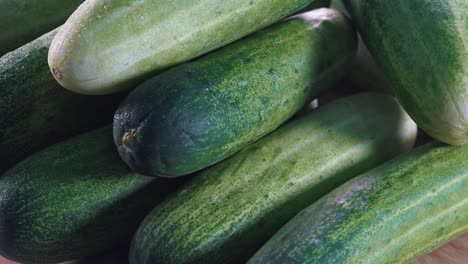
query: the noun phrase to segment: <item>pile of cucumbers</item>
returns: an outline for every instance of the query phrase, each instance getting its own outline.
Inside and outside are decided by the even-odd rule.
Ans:
[[[463,0],[324,0],[199,0],[114,0],[54,1],[0,0],[0,255],[19,263],[56,263],[95,255],[125,244],[131,264],[182,263],[408,263],[468,231],[468,23],[468,2]]]

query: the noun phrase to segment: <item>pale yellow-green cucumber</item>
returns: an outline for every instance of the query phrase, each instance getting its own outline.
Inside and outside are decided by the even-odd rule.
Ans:
[[[197,1],[187,0],[88,0],[78,8],[65,24],[53,41],[49,55],[49,65],[57,80],[66,88],[83,94],[106,94],[129,88],[147,78],[169,67],[194,58],[232,42],[276,22],[318,0],[232,0],[228,1],[212,0],[201,0]]]

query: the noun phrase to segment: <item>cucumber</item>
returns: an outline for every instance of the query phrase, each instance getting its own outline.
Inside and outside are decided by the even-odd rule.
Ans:
[[[385,263],[407,263],[426,253],[468,230],[468,145],[460,146],[451,146],[431,143],[401,156],[350,181],[335,190],[301,212],[279,231],[258,251],[248,263],[370,263],[374,264]]]
[[[207,167],[224,159],[278,127],[295,113],[310,99],[329,86],[342,75],[354,57],[356,46],[355,34],[348,20],[338,12],[326,8],[312,11],[268,28],[193,62],[183,64],[151,79],[136,88],[120,106],[114,117],[114,139],[121,156],[132,169],[146,175],[173,177],[184,175]]]
[[[420,128],[433,137],[440,141],[454,145],[460,145],[468,142],[468,13],[468,0],[420,0],[416,1],[400,0],[393,1],[383,0],[351,0],[346,1],[353,18],[366,44],[380,66],[391,82],[395,94],[403,106]]]
[[[335,101],[288,123],[269,135],[242,150],[227,160],[204,171],[158,206],[145,218],[134,237],[130,251],[131,263],[145,264],[156,263],[243,263],[277,230],[303,208],[354,176],[358,175],[411,148],[416,136],[416,126],[393,97],[379,94],[361,94]]]
[[[0,58],[0,173],[23,158],[45,147],[80,133],[111,123],[114,112],[124,95],[120,94],[109,96],[91,97],[75,94],[62,88],[55,80],[50,72],[47,62],[48,48],[58,30],[55,30],[14,51],[7,54]]]
[[[63,24],[72,13],[84,0],[6,0],[0,0],[0,56],[10,51],[14,50]]]
[[[95,254],[129,240],[145,215],[172,190],[178,186],[179,182],[146,177],[132,173],[120,159],[114,149],[110,127],[105,127],[50,147],[32,156],[5,173],[0,179],[0,255],[22,263],[55,263]]]
[[[264,28],[318,0],[257,0],[253,1],[237,0],[224,1],[214,0],[191,1],[185,0],[142,0],[138,1],[122,0],[88,0],[71,16],[53,42],[49,55],[49,65],[57,80],[66,88],[83,94],[106,94],[129,88],[172,66],[189,60],[230,43],[260,29]]]

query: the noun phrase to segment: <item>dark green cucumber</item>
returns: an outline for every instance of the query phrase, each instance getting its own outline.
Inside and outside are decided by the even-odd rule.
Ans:
[[[468,145],[460,146],[447,146],[440,143],[427,145],[395,159],[346,183],[301,212],[279,231],[254,256],[248,263],[370,263],[374,264],[387,263],[407,263],[463,233],[468,231]]]
[[[179,183],[141,176],[130,171],[117,155],[112,139],[111,128],[107,127],[80,136],[48,148],[32,156],[5,173],[0,179],[0,255],[24,263],[54,263],[95,254],[129,240],[143,218],[170,190],[174,189]]]
[[[428,134],[440,141],[454,145],[468,144],[468,0],[396,0],[392,1],[384,0],[348,0],[347,2],[351,14],[367,46],[390,81],[396,96],[415,122]]]
[[[63,24],[72,13],[84,0],[0,0],[0,56],[10,51],[14,50]]]
[[[45,147],[69,137],[104,125],[112,122],[112,116],[123,95],[119,95],[95,97],[89,97],[75,94],[62,88],[55,80],[50,72],[47,62],[47,55],[50,44],[57,31],[57,29],[0,58],[0,172],[6,169],[27,156]]]
[[[361,94],[335,101],[288,123],[272,133],[240,151],[230,158],[204,171],[191,182],[172,195],[149,214],[142,223],[134,237],[130,252],[130,259],[132,264],[169,263],[243,263],[270,237],[300,210],[354,176],[358,175],[411,148],[416,137],[416,126],[393,97],[379,94]]]
[[[153,78],[136,88],[121,105],[115,114],[114,123],[114,139],[121,156],[131,168],[144,174],[171,177],[184,175],[207,167],[224,159],[278,127],[296,112],[311,98],[327,87],[335,80],[341,76],[354,57],[356,46],[355,34],[347,19],[339,13],[330,9],[323,8],[314,10],[268,28],[193,62],[183,64]]]

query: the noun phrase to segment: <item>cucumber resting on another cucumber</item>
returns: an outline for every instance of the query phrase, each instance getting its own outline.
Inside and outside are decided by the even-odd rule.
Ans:
[[[468,143],[468,1],[464,0],[348,0],[346,3],[354,21],[366,44],[382,70],[387,76],[398,99],[409,114],[422,130],[436,139],[443,142],[454,145],[460,145]]]
[[[43,148],[80,133],[111,123],[113,114],[124,95],[120,94],[109,96],[102,96],[94,97],[79,95],[63,89],[56,81],[50,72],[47,62],[47,56],[50,44],[58,29],[56,29],[14,51],[0,57],[0,173],[27,156]]]
[[[330,9],[322,8],[299,15],[261,31],[199,59],[173,68],[147,81],[132,91],[116,112],[114,119],[114,140],[124,161],[134,170],[146,175],[175,177],[201,170],[222,160],[274,130],[303,107],[303,105],[342,76],[353,59],[356,51],[356,36],[348,20],[340,13]]]
[[[170,67],[190,60],[233,42],[270,25],[304,8],[317,0],[231,0],[227,1],[213,0],[190,1],[186,0],[142,0],[138,1],[126,0],[87,0],[68,20],[53,42],[49,55],[49,65],[57,80],[66,88],[83,94],[106,94],[129,88]]]
[[[193,180],[156,207],[144,220],[134,237],[130,252],[130,259],[132,264],[173,263],[243,263],[270,237],[300,210],[346,181],[408,150],[414,145],[417,127],[392,96],[377,94],[360,94],[332,102],[288,123],[272,133],[240,151],[230,158],[204,171]]]
[[[450,146],[432,143],[405,154],[348,182],[302,211],[279,231],[254,256],[248,263],[360,263],[379,264],[408,263],[436,248],[446,242],[468,231],[468,145],[460,146]]]

